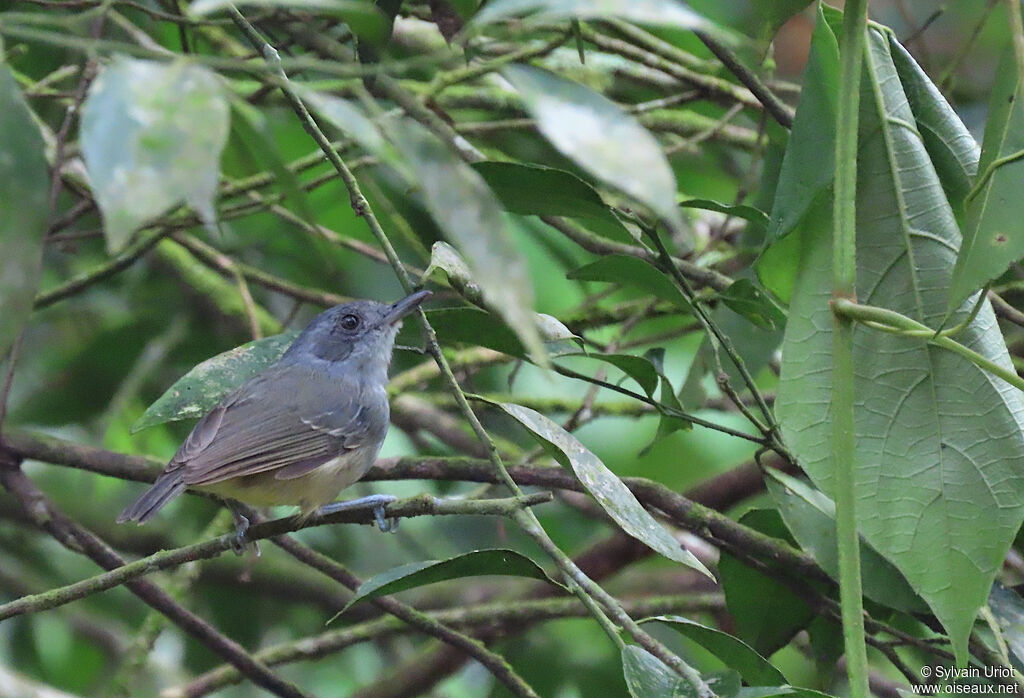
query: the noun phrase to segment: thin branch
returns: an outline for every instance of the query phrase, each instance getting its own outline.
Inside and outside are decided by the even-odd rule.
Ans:
[[[793,118],[793,110],[785,104],[725,45],[712,36],[702,31],[693,32],[701,41],[743,85],[747,87],[763,106],[765,110],[781,125],[787,129],[792,128]]]

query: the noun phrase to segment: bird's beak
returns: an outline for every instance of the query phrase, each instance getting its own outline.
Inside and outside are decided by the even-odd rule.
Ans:
[[[429,290],[422,290],[411,294],[393,304],[390,310],[383,320],[383,324],[395,325],[397,323],[408,314],[414,310],[423,302],[433,295]]]

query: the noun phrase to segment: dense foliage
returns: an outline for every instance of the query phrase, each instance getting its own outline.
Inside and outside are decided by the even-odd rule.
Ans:
[[[1012,693],[1024,685],[1024,603],[1013,590],[1024,568],[1014,542],[1024,517],[1024,380],[1019,378],[1024,202],[1024,37],[1018,1],[971,0],[909,13],[901,2],[870,4],[872,23],[809,0],[659,1],[488,0],[249,0],[22,0],[0,11],[0,523],[0,685],[31,696],[50,688],[82,695],[282,695],[759,696],[872,691],[882,696],[974,666],[954,680]],[[393,301],[423,286],[435,295],[402,329],[390,374],[391,428],[378,465],[344,497],[376,492],[398,495],[387,513],[403,522],[394,536],[376,531],[366,510],[298,521],[287,507],[252,514],[260,552],[234,556],[231,515],[211,497],[183,496],[143,528],[114,524],[117,513],[161,470],[195,422],[227,393],[277,360],[314,314],[354,297]]]

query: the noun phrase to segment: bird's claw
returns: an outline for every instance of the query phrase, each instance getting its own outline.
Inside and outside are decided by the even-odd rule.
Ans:
[[[395,518],[389,519],[385,517],[385,510],[387,505],[397,500],[395,496],[378,494],[347,501],[337,502],[322,506],[319,510],[319,515],[325,515],[347,510],[368,508],[372,511],[379,530],[388,533],[395,533],[399,527],[399,520]]]

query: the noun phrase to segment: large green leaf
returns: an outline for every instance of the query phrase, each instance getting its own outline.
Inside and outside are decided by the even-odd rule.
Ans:
[[[616,283],[642,289],[654,296],[670,302],[682,308],[689,309],[690,305],[679,289],[669,277],[654,266],[643,260],[633,256],[612,254],[604,256],[593,262],[573,270],[566,275],[568,279]]]
[[[1024,446],[1024,399],[1015,389],[959,356],[917,340],[859,327],[854,330],[856,451],[854,455],[858,525],[868,543],[895,564],[946,627],[961,662],[965,659],[968,633],[1024,514],[1024,481],[1019,462]],[[864,303],[885,306],[936,328],[946,319],[951,271],[960,241],[955,219],[918,130],[906,127],[915,122],[891,59],[887,38],[871,31],[861,119],[857,191],[857,296]],[[787,320],[777,412],[787,444],[818,487],[830,495],[833,483],[830,412],[833,319],[829,306],[832,279],[830,223],[826,215],[802,222],[799,275]],[[958,340],[1009,370],[1013,368],[987,301]],[[971,308],[967,302],[952,315],[950,323],[965,321]]]
[[[562,216],[582,219],[599,233],[621,241],[632,242],[632,237],[593,188],[574,174],[563,170],[537,165],[512,162],[483,161],[473,164],[473,168],[483,177],[507,211],[521,215]]]
[[[592,175],[651,209],[662,219],[682,232],[683,226],[676,200],[676,179],[657,140],[635,118],[609,99],[587,87],[539,68],[514,64],[503,69],[502,74],[520,93],[528,110],[536,120],[539,131],[559,150]]]
[[[894,35],[889,33],[888,37],[893,60],[926,148],[953,209],[959,214],[978,170],[979,152],[978,144],[936,86]]]
[[[49,179],[43,141],[38,128],[10,70],[5,64],[0,63],[0,177],[0,246],[3,250],[0,269],[0,361],[15,340],[31,312],[41,267],[43,242],[47,227]]]
[[[475,16],[473,23],[479,25],[513,17],[527,15],[538,23],[570,18],[587,19],[601,19],[618,18],[641,24],[677,26],[688,29],[711,29],[715,27],[703,17],[678,0],[492,0]]]
[[[790,236],[803,220],[819,220],[823,212],[814,209],[826,209],[831,204],[824,200],[833,179],[835,127],[838,91],[839,56],[837,40],[821,12],[821,6],[812,37],[811,47],[803,77],[803,86],[781,167],[767,232],[768,247],[757,262],[757,274],[768,289],[784,300],[789,300],[797,271],[797,261],[801,245],[798,233]]]
[[[1021,195],[1024,171],[1024,86],[1012,55],[1008,53],[1001,64],[990,97],[989,112],[978,169],[978,177],[965,203],[964,238],[951,284],[949,307],[953,308],[984,285],[1004,272],[1008,266],[1024,257],[1024,232],[1020,226],[1024,216],[1024,199]]]
[[[277,361],[284,353],[298,335],[299,331],[292,331],[253,341],[217,355],[197,365],[165,391],[132,426],[133,433],[160,423],[200,417],[210,410],[227,394]]]
[[[706,626],[689,619],[678,616],[659,616],[642,621],[664,623],[681,634],[689,638],[714,655],[729,667],[737,671],[746,683],[752,686],[779,686],[788,682],[779,670],[753,648],[741,640],[720,630]]]
[[[484,549],[462,554],[443,560],[432,560],[410,563],[399,566],[364,581],[342,610],[342,612],[363,601],[438,582],[469,577],[494,575],[532,578],[555,584],[533,560],[515,551],[506,549]]]
[[[838,552],[835,528],[835,504],[821,492],[802,481],[779,471],[769,470],[765,479],[767,488],[788,528],[802,549],[808,552],[825,571],[835,579],[839,579]],[[863,592],[866,597],[888,607],[911,612],[926,612],[926,608],[897,569],[862,541],[860,546]]]
[[[675,539],[652,515],[648,513],[622,481],[573,435],[545,416],[531,409],[511,403],[494,403],[534,434],[560,461],[569,465],[583,486],[625,532],[667,557],[713,577],[700,561],[678,543]]]
[[[419,124],[406,120],[388,123],[387,133],[402,151],[416,175],[416,182],[422,192],[427,208],[447,238],[458,248],[466,262],[471,276],[480,287],[485,304],[503,318],[516,333],[535,361],[545,365],[547,355],[532,312],[534,297],[533,288],[525,259],[505,225],[500,204],[482,177],[471,167],[462,161],[443,143]]]
[[[121,58],[104,68],[92,84],[82,109],[81,146],[90,184],[103,216],[108,249],[113,253],[122,249],[135,229],[182,200],[192,206],[208,226],[216,224],[213,200],[218,182],[220,156],[229,132],[229,107],[219,78],[207,69],[184,60],[171,63]]]

